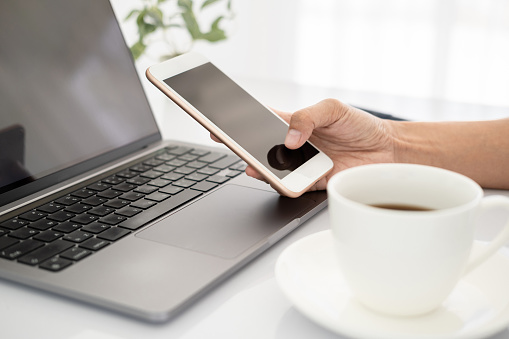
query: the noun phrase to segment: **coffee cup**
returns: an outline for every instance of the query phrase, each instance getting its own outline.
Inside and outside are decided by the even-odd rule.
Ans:
[[[465,176],[445,169],[415,164],[371,164],[348,169],[338,173],[330,179],[327,188],[332,232],[339,266],[348,285],[359,302],[374,311],[395,316],[413,316],[427,313],[437,308],[447,297],[460,279],[485,261],[509,240],[509,224],[479,252],[471,254],[478,217],[482,212],[495,207],[509,209],[509,198],[498,196],[483,197],[483,190],[477,183]]]

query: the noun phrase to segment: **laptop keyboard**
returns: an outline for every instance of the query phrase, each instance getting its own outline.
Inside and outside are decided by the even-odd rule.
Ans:
[[[206,150],[180,146],[170,146],[155,153],[136,164],[109,176],[0,223],[0,258],[14,261],[54,272],[58,272],[133,232],[155,219],[207,192],[235,177],[245,170],[246,164],[236,156]]]

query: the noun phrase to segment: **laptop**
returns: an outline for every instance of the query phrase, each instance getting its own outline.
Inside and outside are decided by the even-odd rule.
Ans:
[[[2,0],[0,7],[0,278],[12,281],[152,322],[167,321],[326,206],[326,192],[310,192],[297,199],[281,197],[267,185],[244,175],[245,164],[231,152],[222,149],[162,139],[110,3],[106,0],[24,0]]]

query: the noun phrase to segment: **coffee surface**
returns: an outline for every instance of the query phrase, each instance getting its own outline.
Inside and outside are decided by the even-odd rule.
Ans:
[[[379,208],[395,210],[410,211],[432,211],[433,209],[425,207],[413,205],[399,204],[372,204],[374,205],[370,205],[370,206]]]

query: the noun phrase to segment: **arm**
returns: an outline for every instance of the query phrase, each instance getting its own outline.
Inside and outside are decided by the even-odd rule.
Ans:
[[[334,163],[334,168],[328,176],[317,183],[312,189],[323,190],[331,176],[344,169],[365,164],[395,162],[423,164],[450,169],[470,177],[486,188],[509,189],[509,162],[509,119],[472,122],[411,122],[384,120],[333,99],[328,99],[293,113],[278,112],[290,125],[285,144],[290,149],[298,148],[308,139],[331,158]],[[262,178],[249,166],[245,173],[256,178]]]
[[[486,188],[509,189],[509,118],[499,120],[463,122],[386,122],[392,126],[394,142],[394,162],[419,163],[449,169],[463,174],[471,178]]]

